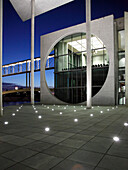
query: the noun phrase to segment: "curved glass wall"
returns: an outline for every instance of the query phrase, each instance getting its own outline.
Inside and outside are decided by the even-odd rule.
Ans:
[[[87,56],[86,47],[86,34],[84,33],[77,33],[79,34],[74,34],[66,37],[59,42],[58,42],[54,48],[54,95],[59,99],[65,102],[72,103],[80,103],[86,101],[86,60]],[[100,90],[104,83],[106,79],[108,71],[109,63],[109,61],[105,45],[103,43],[100,39],[93,35],[91,37],[92,60],[92,96],[93,96]]]

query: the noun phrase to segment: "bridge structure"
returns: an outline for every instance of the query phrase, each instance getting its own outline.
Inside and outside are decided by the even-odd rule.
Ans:
[[[8,64],[2,66],[2,77],[6,77],[11,76],[22,74],[26,74],[26,90],[29,91],[30,91],[30,82],[31,66],[31,59],[27,59],[27,60],[20,61]],[[47,59],[45,70],[49,70],[54,69],[54,55],[49,55]],[[34,72],[36,72],[40,71],[40,59],[41,61],[40,57],[38,57],[34,59]],[[3,92],[3,94],[12,93],[19,91],[19,90],[22,91],[24,90],[25,92],[25,89],[22,90],[20,89],[16,90],[14,90]]]

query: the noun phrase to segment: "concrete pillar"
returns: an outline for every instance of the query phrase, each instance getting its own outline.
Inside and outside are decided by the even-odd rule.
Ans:
[[[35,17],[35,0],[31,0],[31,104],[34,104],[34,31]]]
[[[87,108],[90,109],[92,105],[92,71],[91,64],[92,66],[91,59],[91,0],[86,0],[86,32],[87,48]]]
[[[0,116],[3,116],[3,108],[2,93],[2,46],[3,38],[2,40],[3,36],[3,0],[0,0]]]
[[[127,107],[128,105],[128,12],[125,12],[125,103]]]

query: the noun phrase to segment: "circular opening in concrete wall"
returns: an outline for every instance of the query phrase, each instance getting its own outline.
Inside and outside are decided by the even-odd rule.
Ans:
[[[84,33],[78,33],[66,37],[64,38],[55,45],[51,55],[49,55],[46,64],[46,72],[45,72],[47,84],[50,89],[55,96],[62,101],[69,103],[80,103],[86,101],[86,61],[87,57],[86,44],[86,34]],[[106,48],[102,41],[98,38],[92,34],[91,39],[92,63],[92,96],[96,95],[102,87],[106,79],[108,73],[109,65],[109,58],[107,54]]]

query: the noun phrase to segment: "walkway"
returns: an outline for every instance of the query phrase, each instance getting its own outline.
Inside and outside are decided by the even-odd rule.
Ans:
[[[90,110],[86,110],[85,106],[56,106],[36,105],[34,110],[33,106],[27,105],[23,105],[23,107],[15,106],[11,106],[4,108],[4,116],[0,118],[0,170],[6,169],[11,170],[30,170],[35,169],[46,170],[50,169],[55,170],[128,170],[128,126],[124,126],[124,122],[128,122],[128,108],[124,107],[95,107]],[[121,139],[116,143],[113,139],[114,135]]]

